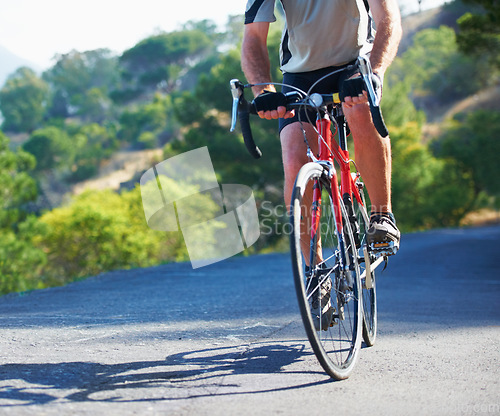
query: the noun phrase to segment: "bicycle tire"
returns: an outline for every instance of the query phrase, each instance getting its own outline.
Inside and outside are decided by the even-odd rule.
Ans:
[[[359,177],[356,183],[358,187],[363,204],[359,204],[355,197],[352,198],[353,210],[359,229],[359,238],[360,244],[357,249],[358,253],[360,272],[362,277],[361,279],[363,306],[363,339],[366,345],[370,347],[374,345],[376,340],[378,326],[377,321],[376,277],[375,270],[370,270],[370,276],[366,276],[366,266],[365,255],[371,256],[367,250],[366,233],[369,227],[369,217],[366,210],[366,200],[364,192],[364,187]],[[374,257],[368,259],[373,263]]]
[[[299,306],[306,333],[312,348],[319,362],[328,375],[338,380],[348,379],[356,363],[361,345],[362,331],[362,303],[360,299],[361,286],[356,247],[349,242],[354,241],[350,225],[344,226],[341,235],[344,239],[344,245],[340,244],[331,205],[331,197],[330,180],[320,164],[312,162],[303,166],[299,172],[293,189],[290,217],[292,228],[290,239],[293,274]],[[321,306],[321,292],[315,288],[306,286],[315,278],[307,277],[301,247],[301,234],[309,231],[303,221],[302,208],[304,196],[315,185],[319,185],[322,190],[320,223],[322,252],[324,261],[320,264],[315,261],[318,248],[317,244],[310,245],[309,257],[315,264],[311,266],[313,270],[323,269],[332,282],[330,302],[333,309],[332,325],[327,326],[326,330],[316,330],[311,312],[312,294],[319,293],[319,302]],[[344,224],[349,224],[345,208],[341,200],[340,207]],[[348,270],[342,269],[340,259],[342,255],[346,260]],[[324,326],[320,317],[319,327]],[[345,283],[350,277],[350,284]]]

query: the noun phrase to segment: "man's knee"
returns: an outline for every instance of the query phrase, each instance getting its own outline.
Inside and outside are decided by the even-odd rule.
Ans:
[[[351,131],[355,146],[359,149],[362,146],[371,146],[384,143],[389,141],[382,138],[377,131],[373,123],[369,107],[369,105],[361,104],[345,110],[345,114],[349,127]]]
[[[300,123],[295,123],[285,126],[281,131],[280,136],[285,174],[291,173],[293,176],[300,167],[308,161],[307,154],[307,147],[304,141],[304,136],[302,127]],[[304,127],[308,141],[313,141],[314,131],[311,125],[304,125]],[[310,129],[309,133],[306,132]]]
[[[372,121],[369,106],[366,102],[365,104],[359,104],[352,107],[345,107],[343,108],[345,116],[350,127],[354,128],[358,126],[361,128],[366,128],[368,124],[373,124]]]

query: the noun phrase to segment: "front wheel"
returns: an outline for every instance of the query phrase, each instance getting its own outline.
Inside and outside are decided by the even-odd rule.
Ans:
[[[290,242],[293,273],[300,311],[306,332],[312,348],[321,365],[330,376],[336,379],[346,379],[354,368],[361,345],[362,331],[362,310],[360,272],[354,239],[344,205],[341,199],[338,208],[341,214],[343,226],[339,230],[336,225],[330,179],[322,166],[316,163],[308,163],[299,171],[292,196],[290,216],[292,230]],[[333,192],[339,192],[334,187]]]

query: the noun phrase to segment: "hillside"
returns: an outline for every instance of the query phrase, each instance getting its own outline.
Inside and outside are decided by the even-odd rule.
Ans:
[[[3,86],[8,76],[13,73],[17,69],[23,66],[27,66],[36,71],[36,72],[40,72],[40,68],[35,64],[23,58],[18,56],[10,51],[4,47],[0,45],[0,87]]]
[[[500,110],[500,85],[489,87],[470,96],[454,101],[443,103],[436,101],[433,102],[432,113],[426,114],[428,123],[424,128],[424,142],[429,139],[438,135],[443,121],[450,118],[459,113],[465,113],[481,109],[485,109]],[[467,11],[469,7],[459,4],[452,4],[426,10],[420,13],[416,13],[403,17],[403,35],[398,52],[399,57],[412,45],[414,36],[419,32],[426,29],[434,29],[444,25],[457,30],[457,19]]]
[[[457,26],[456,21],[465,12],[465,8],[459,7],[442,6],[405,16],[402,17],[403,35],[398,52],[398,56],[406,51],[411,45],[415,34],[422,30],[432,28],[437,28],[442,25],[445,25],[456,29]]]

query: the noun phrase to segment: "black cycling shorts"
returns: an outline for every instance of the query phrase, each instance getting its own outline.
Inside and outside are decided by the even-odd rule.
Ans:
[[[294,86],[307,93],[313,84],[330,73],[343,69],[345,69],[327,77],[316,85],[310,92],[323,93],[327,94],[339,92],[340,86],[345,79],[350,77],[359,71],[355,68],[347,68],[357,61],[352,62],[342,66],[334,66],[309,72],[295,73],[284,73],[283,78],[283,83]],[[286,126],[298,121],[316,123],[316,112],[311,110],[307,111],[305,110],[295,111],[295,117],[286,119],[282,118],[279,119],[279,133]],[[283,85],[282,92],[286,93],[294,89]]]

